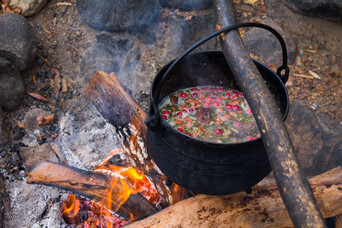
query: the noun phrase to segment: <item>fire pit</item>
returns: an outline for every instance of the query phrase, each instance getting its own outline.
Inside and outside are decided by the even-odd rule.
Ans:
[[[262,182],[253,187],[253,192],[247,195],[244,191],[224,196],[197,195],[171,181],[154,163],[151,156],[153,151],[146,147],[146,138],[151,136],[144,124],[149,106],[150,87],[155,74],[172,59],[210,31],[219,30],[213,8],[185,9],[165,1],[147,0],[154,5],[145,4],[151,14],[143,13],[139,15],[151,15],[151,25],[148,20],[138,26],[131,26],[128,31],[112,32],[98,32],[87,25],[100,13],[105,20],[110,9],[128,3],[134,5],[135,1],[115,1],[105,0],[94,3],[89,8],[85,1],[67,1],[53,0],[39,14],[26,18],[38,42],[37,50],[38,58],[28,70],[3,74],[2,81],[6,84],[11,84],[9,78],[17,78],[25,87],[6,87],[21,93],[22,102],[17,110],[10,112],[5,107],[0,107],[0,140],[5,136],[14,143],[0,146],[0,190],[0,226],[10,227],[49,227],[100,226],[104,227],[125,225],[129,227],[150,226],[185,226],[194,227],[223,226],[228,223],[235,227],[241,226],[262,227],[266,224],[278,227],[292,225],[275,184]],[[335,135],[325,138],[325,133],[317,133],[314,122],[319,132],[325,131],[327,122],[316,121],[314,114],[310,118],[295,103],[286,121],[292,124],[289,133],[295,140],[294,145],[309,175],[315,175],[337,166],[337,157],[338,141]],[[317,94],[317,83],[322,82],[322,88],[339,75],[328,72],[330,80],[325,79],[325,68],[338,69],[331,64],[338,63],[339,59],[330,48],[331,41],[323,35],[324,45],[316,38],[309,36],[323,28],[306,20],[304,24],[295,23],[295,27],[304,27],[294,38],[300,37],[299,47],[303,46],[304,56],[292,68],[297,74],[308,75],[308,68],[317,73],[322,79],[305,78],[298,80],[306,85],[301,88],[293,76],[287,85],[289,93],[293,95],[300,88],[307,92],[310,86],[314,86],[313,94]],[[269,24],[283,34],[289,49],[289,64],[294,64],[295,44],[288,35],[294,33],[283,12],[263,0],[259,0],[254,3],[242,1],[237,5],[239,18],[243,21],[262,21],[265,17],[283,28]],[[336,202],[340,202],[340,170],[328,173],[336,178],[323,178],[312,182],[313,191],[325,218],[342,212]],[[271,70],[276,71],[274,59],[281,61],[281,52],[271,53],[272,58],[267,58],[262,54],[252,51],[259,70],[271,74],[266,81],[273,89],[286,92],[279,84],[279,79]],[[190,54],[188,58],[202,59],[203,55],[226,64],[222,52],[214,51]],[[260,39],[268,41],[256,46],[261,47],[273,43],[259,35],[253,35],[254,29],[239,30],[245,38]],[[200,47],[201,50],[219,50],[218,39],[214,39]],[[316,61],[318,55],[332,62],[325,67],[309,64],[311,58]],[[187,142],[191,149],[193,144],[204,145],[185,136],[174,134],[175,139]],[[17,47],[16,39],[5,42],[7,47]],[[243,90],[243,84],[239,87],[234,81],[233,85],[227,80],[227,86]],[[247,144],[264,148],[258,139]],[[323,98],[317,105],[321,105],[329,101],[329,96],[318,96]],[[283,115],[287,112],[288,100],[285,106],[278,105]],[[10,4],[16,1],[4,1],[7,12],[11,11]],[[15,31],[16,26],[10,26],[5,23],[5,27]],[[108,11],[100,10],[108,2]],[[327,48],[331,55],[327,56],[322,46]],[[336,85],[326,94],[334,94]],[[136,223],[133,221],[146,216],[150,216]],[[265,50],[280,50],[280,48],[261,48]],[[264,151],[260,157],[265,158],[260,163],[267,160]],[[311,141],[310,132],[315,136],[315,142]],[[139,22],[138,15],[130,22]],[[270,9],[280,13],[270,15]],[[304,119],[314,120],[310,122],[299,122]],[[235,68],[224,65],[228,71]],[[261,63],[264,59],[269,69]],[[310,33],[309,23],[314,24]],[[269,163],[263,171],[268,172]],[[218,161],[220,170],[225,170]],[[5,12],[3,3],[0,11]],[[329,103],[327,107],[331,108],[334,103]],[[115,18],[120,18],[120,14],[115,14]],[[194,168],[192,160],[189,168]],[[213,71],[221,69],[219,65]],[[339,101],[337,96],[332,101]]]

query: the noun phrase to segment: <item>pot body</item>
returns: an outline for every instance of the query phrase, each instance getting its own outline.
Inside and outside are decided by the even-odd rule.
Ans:
[[[159,118],[158,122],[154,128],[148,128],[146,141],[148,152],[161,170],[170,180],[185,188],[198,193],[217,195],[234,193],[251,187],[257,183],[271,172],[271,168],[261,138],[246,142],[230,144],[221,144],[211,143],[195,139],[179,132],[167,123],[163,118]],[[166,96],[179,89],[198,86],[220,86],[237,90],[240,90],[222,52],[218,51],[203,51],[188,55],[169,73],[163,82],[159,81],[172,62],[167,65],[158,72],[153,82],[151,90],[151,97],[158,103]],[[254,61],[261,75],[264,79],[273,94],[281,114],[285,120],[289,107],[289,103],[287,91],[284,84],[278,75],[260,62]],[[161,92],[158,99],[154,98],[155,88],[162,82]]]

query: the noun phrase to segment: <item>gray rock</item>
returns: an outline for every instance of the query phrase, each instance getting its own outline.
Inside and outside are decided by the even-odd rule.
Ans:
[[[35,34],[31,27],[28,23],[25,17],[15,14],[1,14],[0,17],[0,57],[3,57],[9,60],[15,67],[19,71],[25,70],[31,67],[35,61],[37,54],[38,49]]]
[[[248,50],[265,61],[266,64],[272,64],[278,67],[282,64],[282,51],[280,43],[274,35],[268,31],[260,28],[252,28],[243,35],[243,40]],[[267,19],[261,22],[270,26],[279,32],[282,36],[285,42],[287,47],[288,57],[288,63],[290,64],[294,63],[296,56],[296,45],[289,33],[285,33],[276,23],[269,19]]]
[[[296,11],[299,11],[307,15],[312,16],[326,17],[327,18],[341,22],[342,22],[342,1],[340,0],[285,0],[286,4],[291,8]]]
[[[32,109],[28,112],[26,114],[23,121],[24,125],[24,128],[28,134],[32,136],[40,134],[41,130],[43,129],[42,127],[38,125],[37,117],[40,116],[47,116],[51,115],[51,113],[42,109],[35,108],[37,109]]]
[[[5,218],[6,207],[7,209],[8,207],[8,197],[6,191],[5,185],[1,175],[0,176],[0,226],[1,228],[4,227],[3,222]]]
[[[41,162],[44,161],[60,162],[54,151],[52,147],[48,144],[41,144],[43,145],[39,145],[32,147],[23,147],[19,148],[20,154],[20,156],[23,160],[27,169],[27,172],[29,172]]]
[[[84,80],[84,85],[85,85],[89,82],[91,77],[98,71],[100,70],[106,72],[106,73],[117,72],[118,67],[119,65],[117,61],[115,61],[114,57],[114,53],[112,49],[108,45],[100,43],[96,43],[91,46],[84,52],[79,65],[80,69],[80,75],[82,75],[82,79]]]
[[[341,165],[342,165],[342,137],[341,139],[342,131],[342,126],[339,121],[327,115],[316,113],[308,107],[297,104],[291,104],[290,111],[285,123],[287,128],[296,153],[301,166],[307,176],[311,176],[319,174]]]
[[[90,26],[100,31],[104,30],[109,31],[121,31],[134,30],[139,29],[144,26],[149,25],[154,22],[158,15],[158,11],[159,11],[157,2],[154,0],[118,0],[114,1],[110,0],[77,0],[77,8],[81,16],[83,21]]]
[[[27,184],[25,180],[17,180],[13,182],[6,182],[6,187],[9,198],[9,206],[5,216],[4,223],[4,227],[12,228],[19,227],[31,227],[41,219],[45,217],[55,205],[59,199],[62,191],[51,187],[40,185]],[[56,226],[48,226],[51,227],[63,227],[58,224],[53,224]]]
[[[2,144],[6,144],[11,142],[11,137],[10,132],[6,125],[5,126],[4,117],[4,113],[1,107],[0,108],[0,145]]]
[[[206,36],[215,31],[216,19],[215,15],[213,13],[204,14],[192,17],[190,20],[187,20],[183,17],[179,17],[175,15],[170,15],[167,19],[168,26],[167,35],[165,39],[165,43],[166,43],[170,53],[174,53],[176,57],[191,46],[196,42]],[[218,45],[218,39],[213,38],[200,46],[193,51],[194,52],[201,50],[213,50],[217,49]]]
[[[9,61],[5,59],[0,57],[0,107],[1,107],[6,111],[11,111],[18,107],[20,104],[24,94],[25,90],[25,88],[21,77],[18,71],[11,65]],[[0,32],[0,36],[1,38],[1,34]]]
[[[11,0],[10,2],[10,6],[20,8],[21,10],[20,14],[24,16],[31,16],[35,15],[43,8],[47,5],[48,1],[49,0]]]
[[[141,90],[142,85],[146,80],[146,69],[149,67],[141,60],[143,51],[140,47],[140,45],[135,45],[134,43],[139,41],[132,39],[126,39],[119,36],[106,33],[102,33],[97,36],[98,42],[87,49],[84,53],[80,62],[80,70],[79,74],[84,78],[84,85],[87,85],[91,77],[99,70],[109,73],[114,72],[124,87],[131,91],[137,92]]]
[[[162,7],[165,7],[174,8],[187,11],[194,10],[201,10],[211,8],[213,7],[213,1],[209,0],[160,0],[159,2]]]

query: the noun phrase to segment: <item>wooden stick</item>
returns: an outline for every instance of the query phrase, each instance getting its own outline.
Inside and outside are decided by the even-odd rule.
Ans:
[[[301,74],[294,73],[290,75],[297,77],[312,79],[316,79],[312,76],[310,76],[302,74]]]
[[[253,190],[252,194],[248,195],[243,192],[233,194],[225,196],[217,196],[199,195],[182,201],[161,211],[160,212],[145,219],[129,224],[126,228],[133,228],[146,227],[150,228],[165,227],[198,227],[196,228],[216,227],[293,227],[291,220],[275,183],[264,185],[257,185]],[[315,197],[324,217],[331,217],[342,213],[342,168],[338,167],[334,169],[310,179],[311,186]]]
[[[148,154],[145,143],[147,128],[144,121],[147,117],[146,113],[140,108],[121,85],[114,73],[108,74],[102,71],[98,71],[92,78],[86,90],[86,94],[104,118],[106,119],[114,126],[127,153],[132,165],[138,170],[146,175],[153,183],[155,188],[161,196],[165,205],[168,205],[176,202],[178,197],[165,183],[166,177],[159,169]]]
[[[109,191],[113,180],[112,178],[101,173],[97,173],[84,170],[61,164],[50,162],[42,162],[29,173],[28,176],[27,183],[33,183],[56,187],[62,189],[66,190],[78,195],[82,196],[100,203],[108,209],[119,214],[129,220],[131,217],[130,213],[132,213],[135,219],[140,219],[155,213],[157,212],[154,206],[150,203],[139,193],[130,195],[127,200],[123,202],[122,198],[122,194],[116,194],[118,193],[122,193],[123,186],[119,179],[113,188],[111,193]],[[109,193],[110,193],[111,198],[107,198]],[[110,209],[107,205],[111,205]],[[118,208],[120,204],[122,207]]]

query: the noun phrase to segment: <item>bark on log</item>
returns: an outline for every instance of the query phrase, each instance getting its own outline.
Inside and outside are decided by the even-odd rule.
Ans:
[[[265,185],[258,185],[253,188],[252,194],[248,195],[243,192],[225,196],[215,196],[199,195],[182,201],[165,209],[160,212],[145,219],[134,222],[126,226],[128,228],[137,228],[142,227],[146,228],[169,227],[239,227],[293,227],[292,223],[286,208],[283,203],[282,199],[275,183],[271,184]],[[331,217],[342,213],[342,167],[338,167],[323,174],[310,179],[311,186],[315,197],[324,217]]]
[[[98,71],[92,78],[86,90],[86,94],[104,118],[108,120],[115,128],[127,153],[132,165],[138,170],[146,175],[153,183],[155,188],[164,200],[165,205],[176,203],[179,197],[177,193],[165,184],[166,177],[159,169],[148,154],[145,145],[145,139],[147,128],[144,121],[147,117],[146,113],[135,103],[129,94],[124,90],[114,73],[108,74],[102,71]]]
[[[295,156],[293,147],[287,131],[277,109],[276,103],[255,65],[249,56],[237,30],[220,36],[220,44],[224,54],[237,82],[249,104],[259,128],[270,163],[276,179],[281,194],[285,204],[295,225],[299,227],[326,227],[324,221],[313,196],[310,186],[299,164],[297,157]],[[215,0],[215,9],[217,17],[217,27],[222,28],[236,23],[236,19],[235,12],[232,0]],[[283,68],[287,67],[287,54],[284,58],[284,63]]]
[[[142,195],[138,193],[130,195],[128,199],[121,205],[122,201],[122,191],[123,187],[120,181],[118,180],[113,189],[110,189],[113,180],[111,176],[107,176],[101,173],[92,172],[68,166],[63,164],[59,164],[51,162],[42,162],[29,173],[28,176],[27,183],[35,183],[60,188],[89,199],[100,203],[106,207],[111,204],[111,208],[106,208],[115,212],[128,220],[131,218],[130,212],[135,219],[140,219],[155,213],[157,212],[154,206],[145,199]],[[111,198],[108,198],[108,194],[111,194]],[[115,194],[120,192],[121,194]],[[112,200],[109,203],[108,200]],[[112,192],[108,191],[112,190]]]

